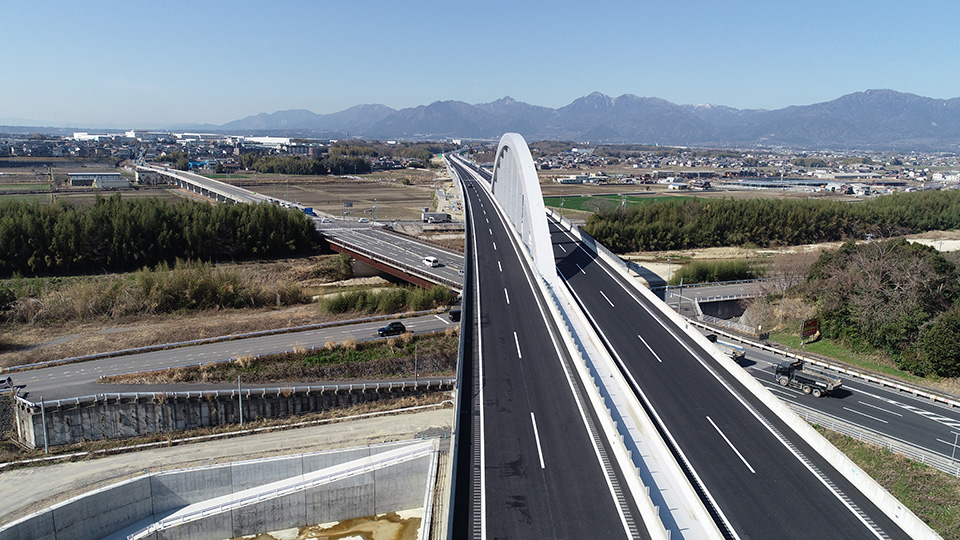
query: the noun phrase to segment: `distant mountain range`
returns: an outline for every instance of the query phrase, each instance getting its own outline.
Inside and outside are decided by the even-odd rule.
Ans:
[[[458,101],[439,101],[426,105],[398,110],[381,105],[361,105],[325,116],[305,110],[290,110],[252,116],[219,126],[222,130],[234,132],[264,132],[386,139],[428,139],[447,138],[494,139],[509,131],[521,133],[528,141],[549,139],[611,143],[633,143],[727,147],[780,146],[799,148],[930,150],[957,150],[960,145],[960,98],[941,100],[888,90],[866,90],[823,103],[772,110],[742,110],[718,105],[678,105],[665,100],[626,94],[615,98],[595,92],[558,109],[530,105],[507,97],[493,102],[473,105]]]
[[[333,114],[317,114],[303,109],[258,114],[217,126],[206,124],[167,126],[177,130],[196,130],[245,134],[380,139],[498,139],[504,132],[520,132],[528,141],[547,140],[587,141],[593,143],[636,143],[690,146],[733,147],[782,147],[820,149],[958,150],[960,146],[960,98],[941,100],[888,90],[869,90],[846,95],[829,102],[771,110],[738,109],[715,105],[678,105],[662,99],[626,94],[615,98],[596,92],[556,109],[527,104],[507,97],[493,102],[473,105],[459,101],[439,101],[426,105],[396,110],[383,105],[359,105]]]

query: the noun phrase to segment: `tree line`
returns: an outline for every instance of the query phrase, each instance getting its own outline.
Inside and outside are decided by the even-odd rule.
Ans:
[[[307,158],[296,156],[275,156],[258,153],[249,153],[240,155],[240,164],[244,169],[256,171],[260,173],[274,173],[296,175],[325,175],[334,174],[339,175],[368,173],[373,169],[370,161],[360,156],[333,155],[321,158]]]
[[[239,259],[284,257],[315,248],[318,241],[317,231],[302,213],[267,204],[212,205],[198,202],[171,203],[155,199],[123,199],[117,193],[109,198],[98,197],[93,205],[80,207],[64,202],[46,204],[11,201],[0,203],[0,276],[21,275],[51,275],[134,270],[180,259],[210,261]]]
[[[653,251],[729,246],[752,246],[765,247],[860,239],[867,235],[892,236],[934,230],[944,230],[960,227],[960,190],[949,190],[887,195],[856,203],[836,201],[781,199],[709,199],[659,200],[635,206],[600,209],[588,218],[584,230],[614,252]]]
[[[856,349],[876,349],[884,351],[894,358],[898,366],[921,376],[931,374],[946,377],[960,377],[960,344],[956,337],[960,332],[960,272],[955,264],[933,248],[899,239],[864,243],[846,242],[839,250],[823,253],[810,269],[802,292],[816,307],[822,334],[827,337],[840,340]]]

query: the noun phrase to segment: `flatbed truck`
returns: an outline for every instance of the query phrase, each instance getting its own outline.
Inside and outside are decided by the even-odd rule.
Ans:
[[[842,385],[841,379],[820,372],[804,370],[804,361],[783,361],[776,366],[775,375],[776,380],[781,386],[798,388],[805,393],[818,397],[826,395]]]

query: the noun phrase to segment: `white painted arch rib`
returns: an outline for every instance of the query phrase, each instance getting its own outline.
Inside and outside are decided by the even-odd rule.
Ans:
[[[501,138],[496,155],[491,186],[491,190],[517,232],[533,261],[539,274],[551,285],[555,284],[556,276],[556,268],[543,199],[535,166],[527,144],[521,135],[516,133],[507,133]]]

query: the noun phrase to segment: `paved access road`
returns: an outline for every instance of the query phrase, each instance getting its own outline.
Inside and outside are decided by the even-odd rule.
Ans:
[[[573,393],[580,385],[573,383],[566,351],[559,348],[556,330],[545,318],[541,300],[528,283],[529,270],[523,265],[503,221],[486,192],[480,186],[467,188],[468,223],[473,251],[469,254],[471,299],[476,299],[475,310],[465,305],[465,330],[472,338],[466,346],[463,373],[460,434],[453,537],[460,538],[633,538],[645,533],[632,500],[617,502],[614,485],[625,485],[614,465],[603,466],[598,456],[607,446],[591,429],[595,417]],[[460,169],[460,178],[472,178],[465,170]]]
[[[455,283],[462,282],[462,276],[459,272],[463,270],[464,258],[461,254],[409,238],[405,236],[389,232],[380,227],[366,227],[334,228],[324,224],[322,231],[325,236],[340,240],[349,245],[358,246],[375,253],[382,258],[410,266],[421,272],[439,277]],[[428,267],[422,262],[425,256],[435,256],[442,266]]]
[[[733,538],[806,539],[816,535],[832,538],[907,538],[905,534],[846,480],[726,371],[717,367],[711,357],[644,298],[565,233],[550,224],[559,271],[579,301],[637,393],[685,463],[721,527]]]
[[[234,388],[236,384],[226,385],[175,384],[167,385],[114,385],[98,384],[99,377],[220,361],[244,356],[272,354],[291,351],[298,347],[320,347],[329,341],[342,342],[351,338],[359,341],[377,339],[376,330],[390,321],[375,321],[299,332],[295,332],[198,345],[131,355],[120,356],[26,371],[14,377],[16,385],[25,385],[20,394],[34,403],[42,398],[47,401],[105,393],[123,392],[188,391]],[[453,324],[445,313],[401,319],[407,328],[416,334],[443,331]],[[251,388],[265,385],[244,385]]]
[[[843,386],[828,396],[819,399],[795,389],[782,387],[774,381],[774,366],[787,358],[756,348],[745,346],[746,357],[740,363],[744,368],[781,400],[818,411],[869,431],[919,447],[929,452],[949,459],[954,458],[960,468],[960,447],[954,447],[960,434],[960,409],[950,407],[870,382],[841,374],[834,374],[842,379]]]

